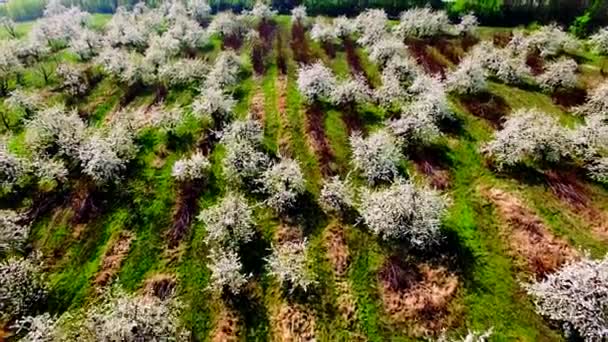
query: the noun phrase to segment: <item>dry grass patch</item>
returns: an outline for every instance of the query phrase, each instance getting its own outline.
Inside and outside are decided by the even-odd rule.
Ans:
[[[587,189],[578,179],[574,172],[568,173],[550,171],[546,171],[545,176],[548,185],[554,195],[567,204],[570,209],[576,214],[580,216],[586,221],[590,223],[593,231],[596,235],[603,239],[608,239],[608,215],[593,204]]]
[[[338,277],[344,277],[351,260],[349,251],[344,234],[344,228],[336,223],[325,230],[324,240],[328,258],[332,266],[334,271]]]
[[[249,114],[251,119],[256,120],[263,126],[265,121],[265,100],[264,95],[259,86],[258,86],[251,100],[250,105],[250,110]]]
[[[120,269],[123,261],[129,253],[130,247],[134,237],[132,233],[124,231],[119,234],[117,239],[113,242],[111,247],[106,252],[101,263],[101,269],[95,279],[94,284],[98,287],[103,287],[110,283],[113,278]]]
[[[516,197],[499,189],[494,188],[489,190],[482,190],[498,209],[501,216],[508,224],[509,229],[502,232],[514,253],[524,259],[526,264],[525,268],[539,278],[555,271],[565,263],[578,258],[578,253],[563,240],[553,236],[541,220]]]
[[[176,279],[174,275],[168,274],[156,274],[145,281],[144,288],[144,293],[150,296],[154,296],[162,300],[168,299],[170,297],[174,294],[176,286]]]
[[[284,75],[280,75],[277,79],[278,103],[278,110],[280,123],[280,127],[281,133],[278,140],[279,151],[281,155],[288,158],[293,156],[290,145],[289,137],[285,130],[290,126],[289,121],[287,115],[287,77]]]
[[[411,334],[416,336],[435,335],[444,329],[452,325],[454,315],[450,314],[452,310],[450,303],[455,298],[459,284],[458,277],[441,266],[437,267],[426,264],[407,264],[395,257],[387,259],[379,274],[381,284],[380,293],[384,308],[390,319],[396,323],[405,324]]]
[[[211,342],[224,342],[239,341],[240,321],[237,313],[225,307],[223,307],[221,312],[217,320],[214,328],[211,334]]]
[[[315,317],[310,311],[303,306],[298,304],[282,304],[278,311],[272,320],[272,341],[292,342],[315,341]]]

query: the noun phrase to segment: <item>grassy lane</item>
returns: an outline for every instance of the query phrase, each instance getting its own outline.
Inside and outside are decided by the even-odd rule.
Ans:
[[[278,104],[277,89],[276,85],[277,83],[278,71],[276,66],[273,62],[268,68],[262,82],[262,88],[265,99],[265,111],[264,134],[264,144],[268,150],[272,151],[275,155],[278,151],[278,140],[280,127],[279,119]]]

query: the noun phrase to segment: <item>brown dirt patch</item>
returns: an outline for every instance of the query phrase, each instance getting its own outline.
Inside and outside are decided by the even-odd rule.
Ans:
[[[225,37],[224,37],[222,41],[223,43],[223,49],[232,49],[236,51],[240,49],[243,43],[243,39],[240,35],[236,34],[232,34]]]
[[[566,109],[573,107],[582,105],[586,100],[587,94],[586,90],[582,88],[578,88],[566,89],[561,88],[553,92],[551,96],[554,103],[563,107]]]
[[[211,341],[216,342],[224,342],[239,341],[240,321],[237,313],[227,308],[223,308],[221,313],[217,321],[214,329],[211,334]]]
[[[494,128],[501,128],[504,118],[510,110],[510,107],[506,101],[501,97],[492,93],[486,92],[472,96],[464,96],[460,98],[460,101],[465,108],[473,115],[487,120]]]
[[[119,235],[110,248],[106,252],[102,260],[100,271],[97,275],[94,282],[97,287],[104,287],[109,283],[119,270],[125,257],[128,255],[133,238],[133,233],[123,231]]]
[[[325,133],[324,124],[324,114],[319,105],[315,104],[307,107],[306,114],[306,125],[309,141],[317,156],[322,174],[326,176],[332,175],[332,165],[334,158],[334,153],[331,147],[328,139]]]
[[[533,51],[535,52],[530,52],[526,57],[526,65],[529,66],[531,70],[533,75],[536,76],[542,74],[544,71],[544,60],[540,55],[538,51]]]
[[[280,122],[280,132],[278,144],[280,154],[285,157],[292,157],[293,155],[291,150],[289,138],[285,131],[290,125],[289,121],[287,117],[287,80],[286,76],[282,75],[277,78],[278,104],[278,110]]]
[[[287,59],[285,50],[283,44],[283,39],[281,34],[278,34],[277,37],[276,41],[277,57],[277,66],[279,71],[281,75],[286,75],[287,73]]]
[[[325,231],[324,240],[328,258],[333,267],[334,271],[338,277],[343,277],[346,273],[347,269],[350,264],[350,255],[346,240],[344,233],[344,227],[337,224],[334,224]]]
[[[276,243],[281,244],[288,242],[297,242],[302,241],[303,235],[302,230],[297,227],[292,226],[285,224],[281,224],[277,230],[275,239]]]
[[[596,207],[592,202],[588,191],[582,183],[578,180],[575,172],[566,173],[564,172],[548,171],[544,173],[546,181],[553,194],[568,205],[574,213],[580,216],[591,225],[593,232],[603,239],[608,239],[608,215],[604,212]]]
[[[251,49],[251,58],[253,69],[256,75],[263,75],[265,71],[265,58],[268,50],[264,47],[262,43],[254,43]]]
[[[273,320],[273,341],[296,341],[300,342],[307,341],[315,341],[315,318],[313,314],[302,305],[294,304],[296,305],[283,304],[278,311]]]
[[[172,297],[175,291],[176,283],[175,276],[168,274],[156,274],[150,278],[145,281],[144,288],[144,293],[151,296],[154,296],[162,300]]]
[[[74,213],[72,219],[72,223],[76,225],[86,223],[98,215],[101,211],[101,207],[100,200],[96,196],[93,185],[86,181],[79,181],[76,185],[70,199],[70,206]]]
[[[293,57],[296,62],[304,64],[309,64],[312,58],[309,46],[306,37],[305,31],[305,27],[298,22],[295,22],[292,26],[291,48],[293,53]]]
[[[379,274],[381,288],[380,292],[385,310],[393,321],[400,323],[405,323],[411,326],[411,333],[417,336],[436,334],[450,325],[449,304],[455,296],[459,285],[458,277],[450,273],[443,267],[434,267],[427,264],[407,264],[395,257],[391,257],[386,261]]]
[[[502,48],[506,47],[511,40],[513,36],[513,34],[510,30],[509,32],[498,32],[494,33],[492,40],[493,40],[493,44],[498,47]]]
[[[458,64],[464,54],[464,51],[458,40],[453,39],[449,39],[445,37],[440,37],[432,42],[432,45],[444,56],[451,62],[455,64]]]
[[[263,93],[259,86],[257,87],[254,95],[251,100],[250,105],[250,111],[251,119],[256,120],[261,124],[264,125],[265,119],[265,98]]]
[[[432,74],[441,76],[441,78],[445,78],[445,72],[446,66],[433,55],[429,50],[429,46],[427,42],[423,40],[415,39],[408,39],[406,43],[409,49],[409,50],[426,72]]]
[[[186,235],[189,227],[198,210],[198,197],[203,188],[203,184],[195,181],[183,184],[177,202],[173,217],[172,224],[167,234],[167,237],[169,241],[169,248],[176,248]]]
[[[567,242],[553,236],[541,220],[516,197],[499,189],[485,190],[486,195],[498,209],[501,216],[508,223],[510,230],[503,232],[504,237],[509,240],[511,249],[525,260],[527,269],[539,278],[555,271],[566,262],[576,259],[578,254]]]

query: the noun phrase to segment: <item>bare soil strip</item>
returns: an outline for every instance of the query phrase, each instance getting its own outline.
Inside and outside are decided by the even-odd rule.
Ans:
[[[308,309],[301,305],[297,304],[283,304],[278,308],[278,312],[273,316],[272,333],[272,341],[291,342],[315,341],[315,317]]]
[[[253,120],[257,121],[263,126],[265,122],[265,98],[262,90],[259,85],[258,85],[252,98],[250,104],[250,110],[249,114]]]
[[[101,268],[95,279],[94,284],[98,287],[103,287],[109,284],[113,278],[120,269],[123,261],[128,254],[133,238],[133,234],[129,232],[121,232],[118,238],[114,241],[112,245],[106,252],[101,263]]]
[[[565,263],[578,258],[578,253],[565,241],[552,235],[541,219],[530,210],[516,196],[499,189],[481,190],[497,208],[502,218],[508,225],[501,234],[509,241],[510,248],[517,257],[521,257],[525,262],[525,269],[540,278],[555,271]]]
[[[215,326],[211,334],[211,341],[216,342],[233,342],[240,341],[239,335],[240,329],[240,322],[238,313],[224,306],[221,310],[221,312],[215,324]]]
[[[326,176],[332,175],[331,165],[334,159],[334,153],[331,147],[324,128],[324,115],[321,109],[318,105],[313,104],[313,105],[307,107],[306,114],[306,125],[309,141],[317,156],[322,174]]]

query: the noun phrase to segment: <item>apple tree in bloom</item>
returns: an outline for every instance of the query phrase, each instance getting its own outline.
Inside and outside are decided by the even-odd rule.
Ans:
[[[86,313],[85,329],[81,332],[85,339],[100,341],[122,341],[126,342],[147,341],[184,341],[189,339],[189,334],[180,321],[180,312],[182,306],[178,300],[173,298],[162,299],[149,295],[142,295],[128,294],[122,289],[112,289],[105,297],[102,303],[93,305]]]
[[[355,23],[360,35],[357,41],[359,44],[367,48],[371,46],[383,38],[388,32],[388,18],[386,12],[382,9],[367,9],[355,18]]]
[[[409,57],[407,48],[403,42],[403,41],[391,35],[386,35],[368,47],[367,51],[368,51],[370,60],[377,64],[380,68],[384,68],[391,59],[400,57],[405,58]]]
[[[4,17],[0,18],[0,27],[1,27],[8,33],[11,38],[15,39],[19,38],[18,37],[16,29],[16,25],[15,22],[11,19],[7,17]]]
[[[338,84],[331,93],[330,99],[333,104],[338,106],[359,104],[371,101],[372,97],[372,91],[367,84],[366,80],[361,76],[356,76],[340,82]]]
[[[41,272],[39,266],[32,261],[27,259],[13,257],[0,262],[0,318],[3,322],[29,314],[39,305],[46,300],[47,294],[47,289]]]
[[[39,185],[47,188],[66,181],[69,173],[65,163],[57,158],[51,158],[44,156],[35,158],[35,160],[31,162],[31,168],[34,176],[37,178]]]
[[[172,175],[177,181],[184,182],[206,179],[210,171],[211,164],[207,158],[200,152],[196,152],[189,157],[181,159],[175,162],[172,169]]]
[[[248,187],[253,185],[267,168],[270,163],[268,156],[261,149],[261,144],[263,137],[263,129],[259,122],[255,120],[249,120],[241,121],[239,120],[232,123],[223,133],[222,140],[226,147],[226,154],[223,160],[224,175],[235,184],[244,185]]]
[[[355,21],[350,19],[345,16],[338,16],[333,21],[333,25],[337,38],[343,39],[353,35],[358,31],[357,25],[356,25]]]
[[[421,38],[436,36],[450,31],[451,26],[446,12],[433,10],[429,7],[425,7],[423,8],[414,8],[403,12],[400,16],[400,20],[398,25],[393,28],[396,35],[403,39],[408,37]]]
[[[459,63],[457,68],[447,76],[446,85],[448,90],[455,93],[468,95],[477,94],[487,89],[486,71],[480,61],[471,55],[466,57]]]
[[[355,195],[351,184],[347,181],[343,181],[337,176],[336,176],[324,181],[323,187],[320,194],[319,201],[320,205],[326,213],[343,214],[354,207]]]
[[[269,196],[267,200],[267,204],[278,212],[284,212],[294,207],[299,196],[305,192],[305,179],[300,167],[296,161],[289,159],[283,159],[264,172],[261,179],[264,190]]]
[[[596,114],[605,115],[608,111],[608,82],[603,82],[596,87],[589,91],[586,101],[583,105],[577,108],[575,112],[580,115],[592,115]]]
[[[0,96],[4,96],[8,91],[9,87],[9,83],[21,70],[22,64],[15,52],[16,52],[16,43],[12,41],[0,40]]]
[[[179,42],[179,49],[183,51],[193,51],[198,48],[205,46],[209,41],[210,37],[209,33],[200,26],[198,22],[183,15],[172,22],[167,33],[171,37]]]
[[[322,18],[318,17],[315,21],[310,32],[311,39],[317,42],[327,43],[331,43],[336,41],[338,37],[335,29],[332,23]]]
[[[65,338],[61,331],[59,319],[54,318],[48,313],[35,316],[28,316],[17,320],[13,327],[18,335],[23,336],[19,341],[26,342],[42,342],[63,341]]]
[[[422,107],[415,104],[404,109],[399,118],[391,120],[386,124],[390,132],[401,139],[406,146],[415,146],[428,145],[437,140],[442,134],[438,126],[434,117],[430,115],[430,111],[423,109],[429,107]]]
[[[30,232],[30,227],[24,223],[23,216],[12,210],[0,210],[0,255],[5,256],[13,252],[22,250]]]
[[[476,16],[472,12],[464,15],[460,18],[460,22],[455,27],[456,31],[461,35],[474,35],[479,25],[479,22]]]
[[[452,119],[453,115],[448,103],[447,95],[445,90],[445,86],[438,77],[429,76],[424,73],[419,73],[409,89],[409,92],[414,95],[413,101],[408,107],[408,111],[413,112],[420,112],[432,118],[436,123],[446,119]]]
[[[219,245],[236,249],[241,245],[251,241],[255,233],[254,219],[252,210],[245,197],[237,193],[229,193],[217,204],[202,211],[198,219],[205,223],[207,235],[206,238],[207,243],[214,245]]]
[[[195,83],[199,83],[205,80],[209,72],[209,67],[205,61],[199,58],[193,59],[182,59],[172,60],[160,66],[158,70],[158,80],[163,83],[169,86],[186,86]]]
[[[307,240],[301,241],[288,241],[281,244],[273,245],[272,250],[272,254],[266,259],[267,263],[267,268],[270,274],[277,278],[281,286],[287,287],[292,291],[299,289],[306,291],[317,282],[315,280],[315,275],[309,265],[307,249]]]
[[[208,22],[211,18],[211,7],[207,0],[187,0],[186,3],[186,7],[191,18],[195,20],[200,24],[204,24]]]
[[[586,341],[602,341],[608,339],[608,256],[596,261],[585,256],[582,260],[573,262],[564,266],[554,273],[549,275],[544,279],[526,286],[526,290],[533,299],[538,313],[554,321],[562,323],[565,331],[569,335],[575,332]]]
[[[211,23],[208,28],[210,32],[219,34],[222,38],[233,37],[243,37],[247,32],[247,26],[243,20],[243,18],[237,15],[230,11],[224,11],[226,12],[221,12],[215,15]]]
[[[578,40],[570,35],[557,25],[552,24],[550,25],[542,26],[537,30],[532,32],[527,38],[527,45],[529,49],[534,49],[538,51],[542,57],[553,57],[565,52],[576,50],[579,46]]]
[[[65,108],[58,106],[47,108],[38,112],[32,119],[26,121],[25,139],[27,146],[31,148],[33,152],[39,155],[52,154],[74,158],[78,157],[80,146],[84,140],[85,136],[85,124],[75,111],[66,112]]]
[[[370,184],[374,184],[383,181],[389,181],[398,175],[398,165],[402,159],[402,140],[389,133],[387,130],[380,130],[371,134],[369,137],[365,138],[359,134],[355,134],[350,137],[350,142],[352,149],[352,162],[355,168],[360,171]]]
[[[258,0],[255,3],[252,9],[244,14],[251,16],[254,20],[259,21],[270,21],[277,13],[277,11],[273,10],[270,6],[263,2]]]
[[[332,71],[320,62],[318,62],[313,64],[300,67],[298,73],[297,85],[300,92],[306,100],[307,102],[312,103],[330,97],[336,86],[337,81]]]
[[[210,119],[214,121],[216,125],[221,126],[232,118],[232,111],[236,103],[236,102],[230,95],[225,93],[223,90],[216,88],[204,88],[200,96],[196,98],[192,105],[193,112],[197,117]]]
[[[119,7],[106,26],[105,37],[112,47],[124,47],[138,49],[144,49],[146,46],[149,32],[145,30],[145,28],[137,22],[136,16],[131,12],[127,11],[124,7]]]
[[[585,166],[588,175],[591,179],[601,183],[608,183],[608,157],[602,157],[592,161]]]
[[[608,153],[608,121],[603,114],[593,114],[585,117],[584,123],[577,126],[571,131],[571,138],[573,142],[575,154],[584,161],[590,161]]]
[[[241,61],[234,51],[228,50],[220,53],[216,59],[207,77],[205,84],[206,87],[215,88],[223,88],[232,86],[236,84],[238,80],[238,75],[241,65]]]
[[[72,38],[69,44],[70,50],[79,56],[82,61],[87,61],[97,55],[103,44],[103,40],[102,36],[98,33],[88,28],[85,28],[78,32],[76,36]]]
[[[0,142],[0,186],[7,188],[11,187],[19,181],[26,173],[28,168],[26,161],[12,154],[8,149],[4,142]]]
[[[79,66],[65,63],[58,66],[56,71],[57,75],[61,82],[61,86],[65,92],[71,96],[77,97],[84,95],[88,91],[89,87],[89,82],[84,70]]]
[[[232,294],[239,294],[241,290],[247,282],[249,277],[248,275],[243,274],[242,265],[240,258],[236,252],[229,248],[223,248],[220,250],[212,248],[209,254],[209,261],[207,265],[211,272],[210,281],[210,289],[218,293],[222,293],[227,290]]]
[[[593,48],[594,52],[603,55],[608,55],[608,27],[604,27],[599,29],[596,33],[589,37],[589,42]]]
[[[483,149],[487,156],[494,161],[499,169],[505,166],[513,166],[528,159],[538,161],[557,162],[572,152],[572,142],[564,128],[551,116],[533,109],[520,109],[509,117],[505,122],[502,129],[494,133],[494,139],[487,144]]]
[[[441,225],[441,220],[447,209],[447,200],[432,189],[425,187],[420,187],[409,181],[398,180],[388,188],[368,192],[361,194],[361,202],[359,210],[364,222],[374,234],[385,240],[405,240],[412,246],[418,248],[427,248],[437,243],[441,237],[440,229]]]
[[[34,115],[37,110],[41,109],[43,102],[42,97],[36,93],[23,90],[24,89],[16,89],[9,93],[9,97],[4,100],[5,105],[12,110],[17,111],[22,111],[24,115],[23,114],[23,119],[29,119]]]
[[[547,91],[554,91],[560,88],[569,89],[576,87],[578,81],[576,72],[578,67],[577,63],[573,59],[563,58],[549,63],[545,65],[545,69],[543,73],[537,77],[537,81],[542,88]]]
[[[307,18],[307,9],[304,5],[300,5],[295,7],[294,7],[291,12],[291,20],[293,23],[297,22],[303,25],[304,25]]]

